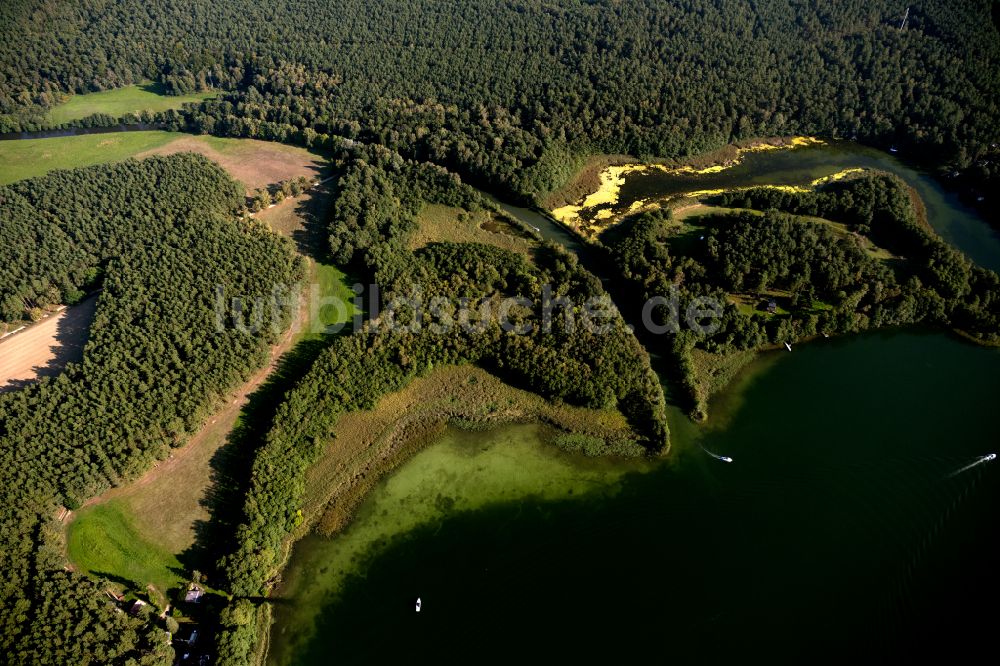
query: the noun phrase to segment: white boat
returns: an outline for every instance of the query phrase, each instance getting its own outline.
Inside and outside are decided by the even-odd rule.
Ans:
[[[728,463],[732,463],[733,461],[734,460],[730,457],[726,456],[722,456],[718,459]]]
[[[422,603],[421,598],[418,597],[415,604],[415,611],[419,613],[421,610]]]
[[[991,461],[995,459],[996,459],[997,455],[996,453],[992,453],[983,457],[983,461]]]
[[[786,342],[787,343],[784,343],[787,350],[791,352],[792,348],[791,344]]]

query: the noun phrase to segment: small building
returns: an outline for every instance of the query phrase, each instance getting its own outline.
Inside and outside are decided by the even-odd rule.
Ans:
[[[175,642],[186,645],[190,647],[195,645],[199,636],[199,631],[196,624],[185,623],[181,625],[175,637]]]
[[[137,599],[128,606],[127,611],[130,615],[135,616],[139,614],[142,608],[146,606],[146,602],[139,599]]]
[[[184,598],[185,602],[192,603],[199,603],[204,593],[202,589],[196,586],[192,586],[186,593]]]
[[[773,299],[769,299],[767,306],[767,312],[772,314],[776,312],[777,308],[777,302]]]

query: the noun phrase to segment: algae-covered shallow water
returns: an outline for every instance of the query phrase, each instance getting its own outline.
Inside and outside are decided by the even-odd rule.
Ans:
[[[885,332],[796,346],[794,352],[765,353],[711,405],[711,425],[698,426],[674,414],[670,460],[638,466],[569,458],[544,446],[538,430],[524,425],[481,434],[452,431],[379,485],[348,530],[333,540],[312,536],[297,544],[277,601],[268,660],[275,664],[488,663],[903,662],[938,660],[968,662],[996,628],[999,585],[992,568],[1000,558],[995,512],[1000,505],[999,460],[954,473],[1000,447],[1000,423],[993,412],[1000,392],[1000,351],[976,347],[944,334]],[[848,143],[750,154],[732,169],[696,177],[697,188],[803,183],[858,165],[889,170],[904,178],[924,199],[930,224],[984,267],[1000,267],[998,235],[931,179],[885,154]],[[542,214],[506,207],[544,235],[575,250],[580,243]],[[625,181],[621,201],[670,192],[671,182]],[[736,459],[727,465],[705,454],[703,448]],[[412,608],[418,595],[425,605],[419,615]]]
[[[892,332],[818,343],[765,357],[713,405],[714,430],[675,419],[673,458],[643,469],[567,458],[543,447],[532,427],[518,426],[487,433],[452,432],[380,484],[348,531],[333,539],[309,538],[295,548],[271,638],[270,662],[300,664],[581,662],[819,660],[853,655],[866,660],[902,661],[937,650],[959,659],[990,631],[997,618],[994,602],[1000,589],[991,570],[1000,555],[996,542],[1000,463],[985,463],[951,478],[949,474],[997,447],[1000,428],[993,412],[1000,385],[1000,351],[978,348],[943,335]],[[728,466],[703,454],[701,446],[736,459]],[[424,599],[420,615],[412,610],[415,597]]]
[[[365,570],[371,558],[407,540],[414,531],[443,529],[443,521],[451,516],[478,511],[494,505],[523,506],[532,512],[545,503],[577,497],[608,497],[619,491],[621,478],[628,473],[651,468],[648,461],[625,462],[577,458],[542,443],[547,429],[538,425],[511,425],[479,433],[452,429],[376,487],[364,503],[349,528],[334,540],[311,534],[298,543],[278,596],[290,602],[276,605],[278,629],[274,634],[270,656],[271,663],[298,663],[298,650],[309,649],[310,642],[323,627],[325,609],[366,575]]]

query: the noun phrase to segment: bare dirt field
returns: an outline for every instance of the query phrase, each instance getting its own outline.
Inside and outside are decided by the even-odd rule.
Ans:
[[[48,317],[24,330],[0,340],[0,392],[21,388],[40,377],[57,374],[69,362],[78,361],[82,358],[83,348],[87,340],[89,327],[96,308],[97,298],[93,297],[77,305],[49,315]]]
[[[193,152],[203,155],[219,164],[246,187],[248,194],[255,189],[301,176],[314,178],[320,175],[324,162],[321,156],[302,148],[271,142],[248,139],[229,139],[207,136],[183,136],[171,142],[136,155],[139,159],[152,155],[164,155],[182,152]]]

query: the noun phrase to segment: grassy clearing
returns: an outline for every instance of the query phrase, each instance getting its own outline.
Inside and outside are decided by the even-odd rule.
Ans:
[[[753,350],[742,351],[729,354],[720,354],[712,353],[699,349],[693,349],[691,356],[693,366],[695,386],[695,398],[701,413],[706,415],[708,401],[716,394],[728,386],[739,373],[745,367],[757,357],[757,352]]]
[[[299,147],[249,139],[233,139],[155,131],[120,132],[8,141],[0,141],[0,185],[42,175],[52,170],[73,168],[118,161],[132,157],[141,158],[151,155],[194,151],[215,161],[250,190],[302,175],[313,178],[322,175],[327,159],[323,155]]]
[[[433,242],[482,243],[527,255],[534,244],[527,236],[491,211],[483,210],[472,212],[449,206],[430,204],[423,208],[418,216],[418,228],[411,240],[411,248],[416,249]]]
[[[751,209],[734,208],[706,205],[708,204],[697,203],[674,209],[673,213],[675,221],[682,222],[694,218],[702,217],[710,215],[716,215],[733,214],[745,212],[757,215],[763,215],[762,211]]]
[[[173,141],[153,148],[136,156],[141,158],[152,154],[171,154],[179,152],[193,152],[201,154],[218,163],[246,187],[248,193],[252,190],[304,175],[310,179],[322,177],[327,163],[326,157],[322,153],[295,146],[252,139],[221,138],[208,135],[191,135],[183,134]]]
[[[349,322],[357,312],[353,302],[354,297],[348,276],[337,267],[322,260],[326,251],[325,223],[331,198],[325,184],[293,198],[288,198],[273,207],[255,214],[255,218],[268,224],[272,230],[295,241],[300,254],[310,258],[310,277],[304,294],[307,300],[301,335],[296,340],[322,340],[321,328]]]
[[[97,576],[106,576],[114,582],[131,581],[138,589],[147,589],[151,585],[155,588],[162,603],[165,590],[183,585],[185,581],[181,574],[182,565],[170,550],[146,538],[136,525],[135,516],[128,505],[120,501],[111,501],[82,509],[70,525],[67,537],[67,547],[70,559],[79,570]]]
[[[770,289],[757,293],[729,293],[729,298],[737,307],[740,312],[746,314],[757,314],[768,318],[776,316],[784,316],[790,314],[789,310],[783,307],[791,299],[792,293],[786,290]],[[768,299],[774,299],[776,306],[774,312],[767,312],[766,308]]]
[[[210,91],[180,96],[165,95],[161,85],[148,82],[142,84],[88,94],[74,95],[65,102],[51,109],[47,115],[49,122],[55,125],[66,123],[100,113],[119,118],[127,114],[145,111],[160,112],[179,108],[185,103],[202,101],[216,95],[216,91]]]
[[[155,149],[179,138],[182,134],[159,131],[139,131],[6,141],[0,142],[0,185],[42,175],[56,169],[66,169],[118,161]]]
[[[355,296],[349,285],[346,274],[334,265],[317,262],[311,262],[311,279],[306,297],[308,298],[307,314],[300,340],[319,340],[324,337],[323,330],[327,327],[348,323],[357,312],[353,302]]]

